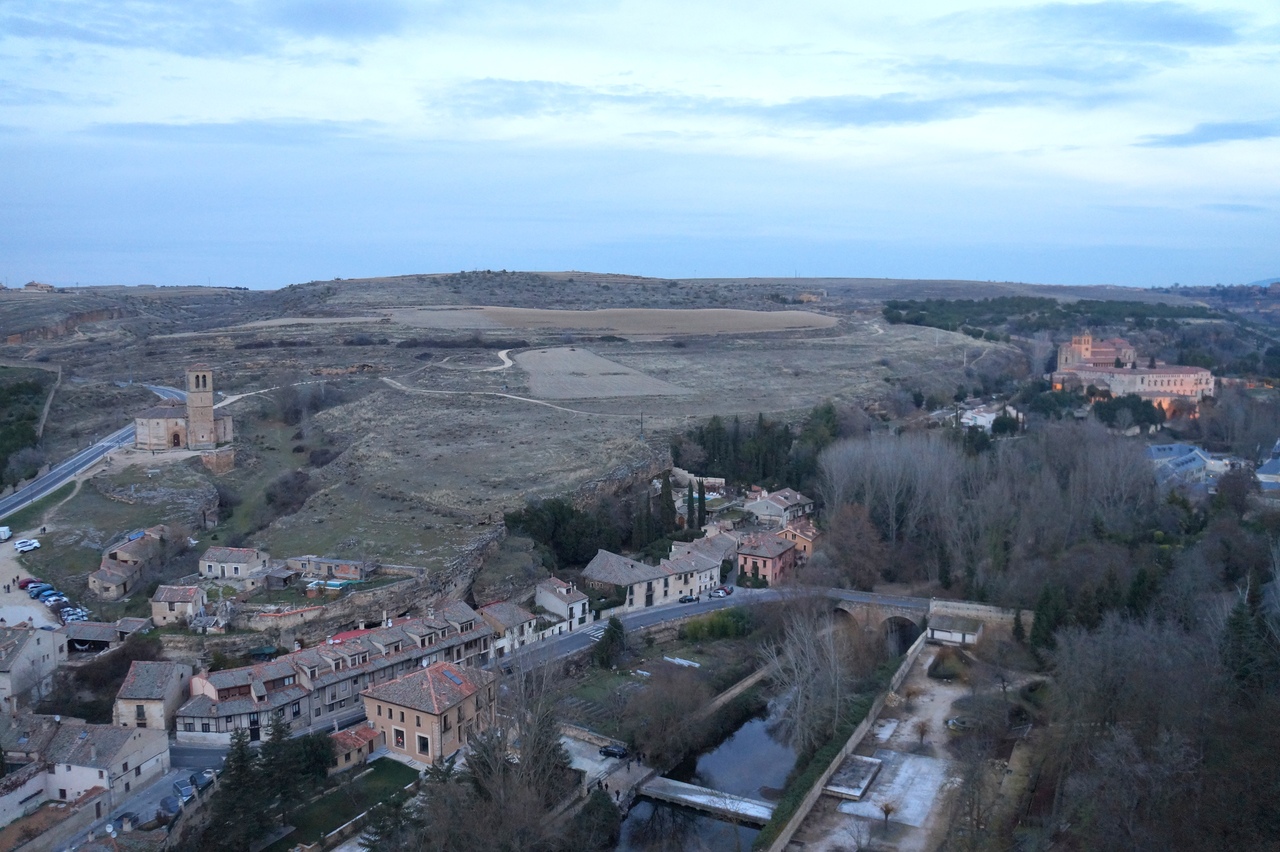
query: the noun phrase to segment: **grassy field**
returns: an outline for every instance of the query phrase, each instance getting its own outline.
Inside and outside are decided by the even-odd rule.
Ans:
[[[3,525],[10,527],[15,533],[36,527],[46,511],[71,494],[75,487],[75,482],[68,482],[51,493],[22,509],[3,519]]]
[[[295,831],[268,847],[264,852],[286,852],[299,843],[313,843],[418,779],[416,769],[383,757],[372,764],[372,771],[355,781],[337,788],[294,814],[291,818]]]

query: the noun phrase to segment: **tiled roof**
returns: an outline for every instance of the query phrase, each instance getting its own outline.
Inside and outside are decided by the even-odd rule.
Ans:
[[[18,656],[28,640],[39,632],[34,629],[25,622],[18,624],[20,625],[0,627],[0,672],[6,672],[11,670],[11,666]]]
[[[481,669],[457,667],[451,663],[439,662],[391,681],[369,688],[362,694],[366,697],[439,716],[460,703],[496,679],[495,675]]]
[[[153,626],[150,618],[134,617],[122,617],[116,621],[115,626],[120,633],[127,635],[142,630],[146,630]]]
[[[322,644],[290,653],[269,662],[204,675],[216,690],[244,686],[261,689],[264,683],[291,675],[299,675],[299,684],[267,692],[263,689],[257,702],[249,696],[215,702],[203,695],[195,695],[177,711],[186,717],[207,717],[276,709],[314,691],[359,675],[383,670],[392,665],[416,659],[492,635],[494,630],[465,603],[453,601],[425,616],[406,620],[392,626],[361,631],[353,636],[349,633],[333,644]],[[429,647],[420,647],[419,636],[449,632]],[[351,658],[368,654],[368,662],[351,664]],[[302,675],[313,667],[317,675],[303,680]],[[340,660],[343,668],[334,671],[332,663]],[[462,631],[461,625],[471,623],[470,630]],[[401,646],[399,651],[390,651],[397,643]]]
[[[669,576],[672,572],[660,566],[650,566],[611,552],[601,549],[582,572],[582,576],[588,580],[620,586],[625,586]]]
[[[379,731],[366,725],[360,725],[355,727],[335,732],[329,735],[334,742],[336,752],[340,754],[353,751],[376,740],[380,735]]]
[[[69,724],[61,724],[41,756],[48,763],[107,769],[115,762],[116,756],[139,731],[134,728],[126,728],[107,725]]]
[[[239,563],[253,561],[258,558],[256,550],[251,548],[237,548],[216,546],[208,548],[201,557],[200,562]]]
[[[180,681],[187,668],[176,662],[164,661],[134,661],[117,695],[117,699],[134,699],[138,700],[163,699],[174,681]]]
[[[147,420],[154,419],[186,419],[186,408],[185,403],[173,401],[159,403],[136,414],[134,418]]]
[[[98,622],[71,622],[64,627],[68,639],[72,641],[88,641],[111,642],[119,641],[119,633],[115,624]]]
[[[817,537],[819,533],[817,529],[811,521],[806,517],[795,520],[788,524],[785,529],[809,541],[811,541]]]
[[[480,608],[479,612],[495,630],[500,631],[516,628],[525,623],[535,621],[535,616],[518,606],[506,601],[499,601],[487,605]]]
[[[587,600],[587,594],[573,588],[571,584],[565,582],[554,577],[550,577],[539,582],[538,586],[549,588],[554,594],[568,602],[575,602]]]
[[[776,558],[794,547],[794,543],[770,533],[748,535],[740,542],[738,550],[739,555],[755,556],[766,558]]]
[[[181,586],[160,585],[151,601],[159,603],[191,603],[199,599],[200,588],[196,586]]]

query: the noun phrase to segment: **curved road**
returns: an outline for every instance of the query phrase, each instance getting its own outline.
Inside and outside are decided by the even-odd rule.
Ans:
[[[74,476],[96,463],[108,453],[133,443],[135,438],[135,426],[130,424],[54,466],[45,474],[14,494],[0,501],[0,520],[12,514],[54,491]],[[165,399],[184,401],[186,397],[185,391],[167,387],[144,385],[150,390]]]

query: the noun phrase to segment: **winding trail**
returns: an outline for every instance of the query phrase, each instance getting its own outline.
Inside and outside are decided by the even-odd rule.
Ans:
[[[489,396],[509,399],[547,407],[556,410],[576,415],[610,418],[617,418],[636,419],[638,415],[633,413],[621,414],[616,414],[586,411],[574,409],[557,405],[544,401],[501,392],[487,391],[469,391],[433,390],[408,387],[390,377],[381,377],[381,381],[396,389],[410,394],[437,395]]]
[[[498,372],[508,369],[513,365],[513,361],[507,356],[511,349],[504,349],[497,354],[503,363],[499,366],[484,368],[481,372]]]

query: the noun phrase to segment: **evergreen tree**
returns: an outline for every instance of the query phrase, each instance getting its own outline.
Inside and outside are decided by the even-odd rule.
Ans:
[[[1053,649],[1056,645],[1054,634],[1064,621],[1066,614],[1066,601],[1062,590],[1057,584],[1046,584],[1042,589],[1034,611],[1034,620],[1030,637],[1031,647],[1038,649]]]
[[[1021,608],[1016,610],[1014,622],[1012,630],[1013,639],[1020,645],[1025,644],[1026,638],[1026,634],[1021,612]]]
[[[227,852],[247,852],[251,844],[267,832],[272,821],[271,815],[263,805],[264,792],[260,767],[256,755],[250,747],[248,731],[244,729],[237,729],[232,733],[230,748],[225,760],[224,769],[213,803],[213,809],[205,837],[210,847]]]
[[[300,783],[296,753],[290,738],[290,728],[282,710],[271,715],[268,734],[260,750],[260,775],[266,796],[272,798],[278,797],[279,813],[283,819],[288,808],[296,799]]]
[[[1146,566],[1140,566],[1135,573],[1129,589],[1126,601],[1126,606],[1131,617],[1141,618],[1156,593],[1156,579],[1152,577]]]
[[[697,523],[699,529],[706,525],[706,498],[705,485],[703,479],[698,479],[698,492]]]
[[[602,668],[610,668],[626,648],[626,632],[621,622],[616,616],[610,618],[604,631],[594,648],[592,653],[595,663]]]
[[[691,480],[687,487],[685,503],[685,519],[686,529],[698,529],[695,507],[693,484]]]
[[[669,475],[664,473],[662,479],[658,510],[658,536],[664,536],[676,530],[676,514],[673,493]]]

